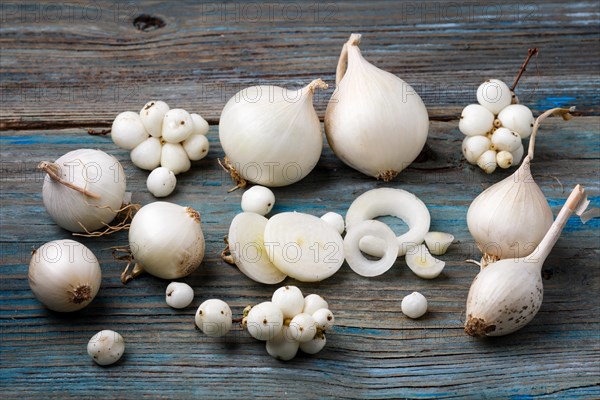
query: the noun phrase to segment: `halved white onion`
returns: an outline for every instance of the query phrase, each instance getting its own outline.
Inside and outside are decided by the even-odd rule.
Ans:
[[[385,224],[376,220],[367,220],[354,225],[348,230],[344,240],[344,252],[347,262],[351,269],[361,276],[370,277],[381,275],[392,267],[398,256],[399,245],[394,232]],[[377,238],[383,242],[383,256],[378,260],[369,260],[362,254],[359,245],[360,239],[368,235]]]
[[[256,213],[242,212],[234,217],[231,223],[228,235],[229,249],[235,263],[241,272],[251,279],[257,282],[267,284],[274,284],[279,283],[285,279],[286,275],[277,269],[270,261],[264,246],[263,236],[268,219]]]
[[[286,212],[275,215],[268,220],[264,233],[264,244],[271,261],[280,271],[300,281],[307,282],[314,282],[323,280],[333,275],[341,266],[344,260],[343,239],[336,229],[320,218],[308,214],[293,212]]]
[[[398,256],[404,255],[409,247],[422,243],[430,225],[430,214],[423,202],[413,194],[402,189],[388,188],[379,188],[367,191],[355,199],[351,205],[346,215],[346,229],[348,230],[362,221],[369,220],[382,216],[390,215],[401,219],[408,225],[409,231],[397,237],[399,247]],[[359,246],[361,250],[370,255],[380,257],[384,255],[374,250],[381,247],[375,239],[366,239],[362,241],[370,241],[374,246]]]

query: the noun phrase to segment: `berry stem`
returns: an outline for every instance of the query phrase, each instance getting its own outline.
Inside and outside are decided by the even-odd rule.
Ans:
[[[539,51],[538,48],[532,48],[528,49],[528,54],[525,60],[519,69],[518,73],[510,89],[513,93],[515,89],[518,84],[520,79],[522,75],[526,70],[528,64],[533,56],[538,54]]]
[[[91,128],[90,127],[87,131],[87,132],[89,135],[98,136],[104,136],[112,132],[110,128],[109,129],[95,130]]]

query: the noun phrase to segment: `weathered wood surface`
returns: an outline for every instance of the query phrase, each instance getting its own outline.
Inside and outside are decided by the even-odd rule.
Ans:
[[[598,63],[600,48],[598,41],[598,7],[595,1],[573,3],[536,1],[503,3],[385,2],[381,1],[325,3],[313,2],[271,3],[213,2],[181,6],[158,2],[126,3],[97,1],[86,5],[54,7],[38,3],[4,6],[1,38],[3,77],[1,86],[4,112],[2,124],[5,128],[56,127],[110,124],[115,115],[124,109],[139,109],[146,99],[158,97],[187,109],[198,109],[215,124],[225,102],[241,88],[256,84],[277,84],[283,86],[303,86],[318,76],[331,84],[329,91],[319,94],[317,108],[322,112],[333,90],[335,69],[341,47],[351,32],[363,33],[363,53],[373,63],[400,76],[416,88],[423,98],[433,118],[455,118],[480,82],[491,77],[512,81],[528,47],[541,47],[541,53],[521,82],[521,98],[537,111],[558,104],[577,104],[581,112],[597,114],[600,110]],[[143,13],[161,17],[167,25],[157,30],[142,32],[133,27],[132,18]]]
[[[575,104],[587,114],[598,114],[598,12],[596,3],[553,4],[527,3],[531,15],[516,21],[475,17],[450,21],[409,15],[409,8],[423,3],[335,3],[335,21],[313,20],[309,3],[294,3],[306,13],[302,18],[228,21],[208,13],[208,4],[189,6],[125,4],[96,2],[103,11],[101,19],[44,20],[40,5],[38,21],[2,7],[0,64],[2,69],[1,146],[0,388],[4,398],[57,397],[179,398],[254,397],[347,397],[600,398],[600,289],[598,220],[583,225],[573,217],[544,267],[545,301],[538,315],[525,329],[507,337],[479,341],[465,335],[462,328],[467,290],[477,270],[463,261],[478,256],[464,220],[469,203],[483,189],[511,173],[507,170],[488,176],[462,161],[456,115],[474,97],[473,89],[483,78],[492,76],[511,80],[527,46],[541,46],[538,76],[531,67],[522,84],[525,99],[537,110],[559,103]],[[426,282],[414,276],[401,258],[384,276],[368,279],[357,276],[345,264],[336,276],[317,284],[298,284],[305,293],[319,292],[329,300],[338,321],[323,352],[284,363],[268,357],[263,345],[238,328],[222,339],[208,339],[193,328],[194,308],[205,298],[218,297],[228,301],[235,313],[270,296],[274,288],[256,284],[218,258],[230,220],[238,212],[241,191],[226,193],[232,183],[215,162],[222,155],[216,126],[210,127],[211,154],[179,178],[177,191],[169,200],[201,211],[208,251],[202,268],[184,280],[196,289],[194,304],[184,311],[171,310],[164,302],[165,281],[144,275],[125,286],[118,279],[123,265],[113,260],[108,247],[126,243],[126,233],[83,241],[99,258],[104,271],[101,291],[90,307],[68,316],[48,311],[35,300],[26,282],[30,250],[50,240],[70,237],[54,225],[41,205],[42,175],[34,169],[40,160],[54,159],[70,150],[83,147],[100,148],[122,160],[134,199],[144,205],[153,200],[144,187],[147,174],[131,165],[127,152],[116,148],[108,138],[87,136],[83,127],[107,125],[118,111],[138,108],[151,97],[206,114],[215,123],[226,98],[242,86],[266,82],[294,86],[320,75],[331,83],[340,46],[350,31],[365,32],[364,54],[373,61],[420,87],[433,118],[427,153],[390,184],[379,183],[345,167],[326,146],[316,169],[299,184],[274,190],[278,200],[273,213],[295,209],[317,215],[330,211],[344,213],[355,196],[373,187],[400,187],[418,195],[430,208],[433,228],[453,232],[457,241],[445,256],[447,267],[438,279]],[[599,206],[600,116],[581,116],[567,123],[553,118],[542,127],[532,172],[556,213],[576,182],[588,187],[594,205]],[[124,360],[109,368],[99,368],[86,355],[87,340],[100,328],[121,331],[128,345]],[[431,312],[415,322],[401,316],[400,299],[415,289],[428,296]],[[143,12],[164,18],[167,26],[149,33],[132,29],[131,17]],[[201,85],[224,86],[227,94],[200,96]],[[135,88],[135,94],[112,97],[114,87]],[[438,97],[437,88],[450,82],[454,91]],[[97,91],[99,98],[86,101],[79,90]],[[330,91],[316,101],[321,116]],[[30,97],[32,93],[49,93],[59,87],[56,97]],[[482,5],[463,4],[481,11]]]

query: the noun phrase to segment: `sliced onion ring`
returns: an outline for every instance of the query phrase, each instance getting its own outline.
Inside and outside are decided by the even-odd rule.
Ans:
[[[392,267],[398,256],[399,245],[394,232],[385,224],[376,220],[366,220],[355,225],[347,231],[344,241],[344,253],[348,264],[353,271],[362,276],[369,277],[379,276],[384,273]],[[378,260],[369,260],[362,254],[359,245],[359,241],[366,236],[373,236],[379,238],[384,245],[383,252],[383,256]]]
[[[402,189],[390,188],[379,188],[370,190],[357,197],[350,206],[346,216],[346,226],[348,230],[362,221],[369,220],[382,216],[390,215],[401,219],[408,225],[409,231],[397,237],[399,248],[398,256],[405,255],[409,247],[423,243],[425,234],[429,231],[430,223],[430,214],[423,202],[413,194]],[[361,250],[372,256],[382,256],[370,250],[380,248],[373,239],[368,241],[374,246],[361,246]]]

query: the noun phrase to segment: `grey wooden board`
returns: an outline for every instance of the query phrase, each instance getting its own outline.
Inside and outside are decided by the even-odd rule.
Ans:
[[[413,85],[423,98],[433,118],[451,119],[457,115],[478,85],[485,79],[498,78],[511,83],[529,47],[540,47],[540,54],[520,83],[520,98],[537,111],[557,105],[577,104],[581,112],[598,114],[598,62],[600,51],[598,32],[598,5],[594,1],[573,3],[534,1],[522,3],[366,2],[313,3],[307,2],[248,4],[242,2],[186,4],[179,6],[159,2],[127,3],[99,1],[77,7],[52,8],[43,4],[7,6],[3,15],[1,49],[3,115],[0,127],[11,128],[28,127],[109,125],[116,115],[125,109],[138,110],[147,99],[160,98],[186,109],[197,109],[211,122],[216,123],[224,103],[241,88],[258,84],[273,84],[289,87],[300,87],[319,77],[331,84],[330,89],[316,96],[317,109],[322,113],[334,88],[335,70],[341,48],[351,32],[363,33],[362,51],[366,58],[379,67],[394,73]],[[146,32],[137,31],[130,20],[141,13],[161,17],[166,24],[163,28]]]
[[[420,397],[506,398],[511,397],[600,398],[599,247],[598,220],[583,225],[573,217],[544,267],[545,301],[539,313],[529,326],[510,336],[487,340],[470,339],[462,330],[467,290],[478,269],[463,262],[478,255],[464,221],[469,203],[482,190],[512,172],[499,171],[489,177],[462,160],[456,117],[464,105],[474,101],[474,89],[485,77],[499,77],[510,82],[528,46],[541,46],[537,74],[531,66],[522,83],[521,96],[536,112],[555,104],[576,105],[587,115],[598,113],[598,8],[596,3],[528,3],[517,6],[530,11],[527,18],[463,18],[455,22],[409,14],[410,6],[444,7],[444,3],[335,3],[335,22],[307,14],[298,19],[224,20],[219,14],[210,16],[207,4],[179,6],[134,2],[134,9],[122,8],[123,4],[96,2],[103,11],[101,18],[44,19],[42,3],[24,16],[4,7],[0,29],[1,105],[0,284],[0,387],[4,397],[172,397],[359,397],[363,398]],[[202,268],[184,280],[195,288],[195,302],[182,312],[168,308],[164,301],[165,281],[144,275],[125,286],[119,280],[122,263],[113,260],[109,247],[127,243],[125,232],[98,239],[81,239],[99,257],[103,270],[102,289],[90,307],[68,316],[47,311],[33,296],[26,281],[30,250],[50,240],[71,237],[55,225],[41,205],[42,174],[34,169],[40,160],[52,160],[75,148],[98,148],[116,156],[123,163],[134,200],[144,205],[154,200],[145,190],[146,173],[131,165],[127,152],[116,148],[109,138],[87,136],[83,128],[107,126],[119,111],[139,109],[150,98],[163,98],[172,105],[200,112],[215,124],[225,100],[239,88],[262,82],[296,87],[318,76],[332,82],[340,47],[352,30],[364,33],[363,54],[375,63],[420,88],[433,118],[426,153],[391,183],[377,182],[345,167],[326,146],[318,165],[306,179],[293,186],[274,189],[278,201],[272,213],[294,210],[320,215],[330,210],[344,214],[354,197],[374,187],[398,187],[413,192],[427,204],[432,216],[432,228],[452,232],[457,241],[443,258],[448,267],[438,279],[426,282],[414,276],[401,258],[385,275],[370,279],[357,276],[345,264],[336,276],[317,284],[302,284],[288,278],[285,284],[296,284],[306,293],[320,293],[328,299],[337,321],[324,351],[315,356],[301,355],[287,363],[270,358],[261,344],[238,328],[222,339],[208,339],[192,327],[194,310],[204,299],[215,297],[228,301],[236,315],[247,305],[266,300],[275,288],[255,283],[218,258],[229,223],[238,211],[242,191],[226,193],[232,183],[215,161],[223,155],[218,142],[218,126],[210,127],[210,155],[180,177],[176,192],[169,200],[200,211],[208,249]],[[571,187],[580,182],[589,190],[593,205],[599,206],[600,117],[583,115],[568,122],[550,118],[540,132],[532,171],[556,215]],[[124,359],[113,367],[99,368],[86,354],[87,340],[101,328],[121,331],[128,345]],[[415,289],[428,297],[431,311],[421,320],[409,320],[400,313],[400,299]],[[138,32],[131,27],[131,17],[143,12],[162,17],[168,25],[152,32]],[[202,86],[227,88],[224,94],[200,96]],[[321,118],[331,89],[316,98]],[[449,82],[455,90],[440,96],[436,88]],[[482,4],[468,3],[462,7],[482,11]],[[313,3],[295,3],[308,13]],[[80,89],[98,93],[93,100]],[[75,14],[92,7],[75,6]]]

